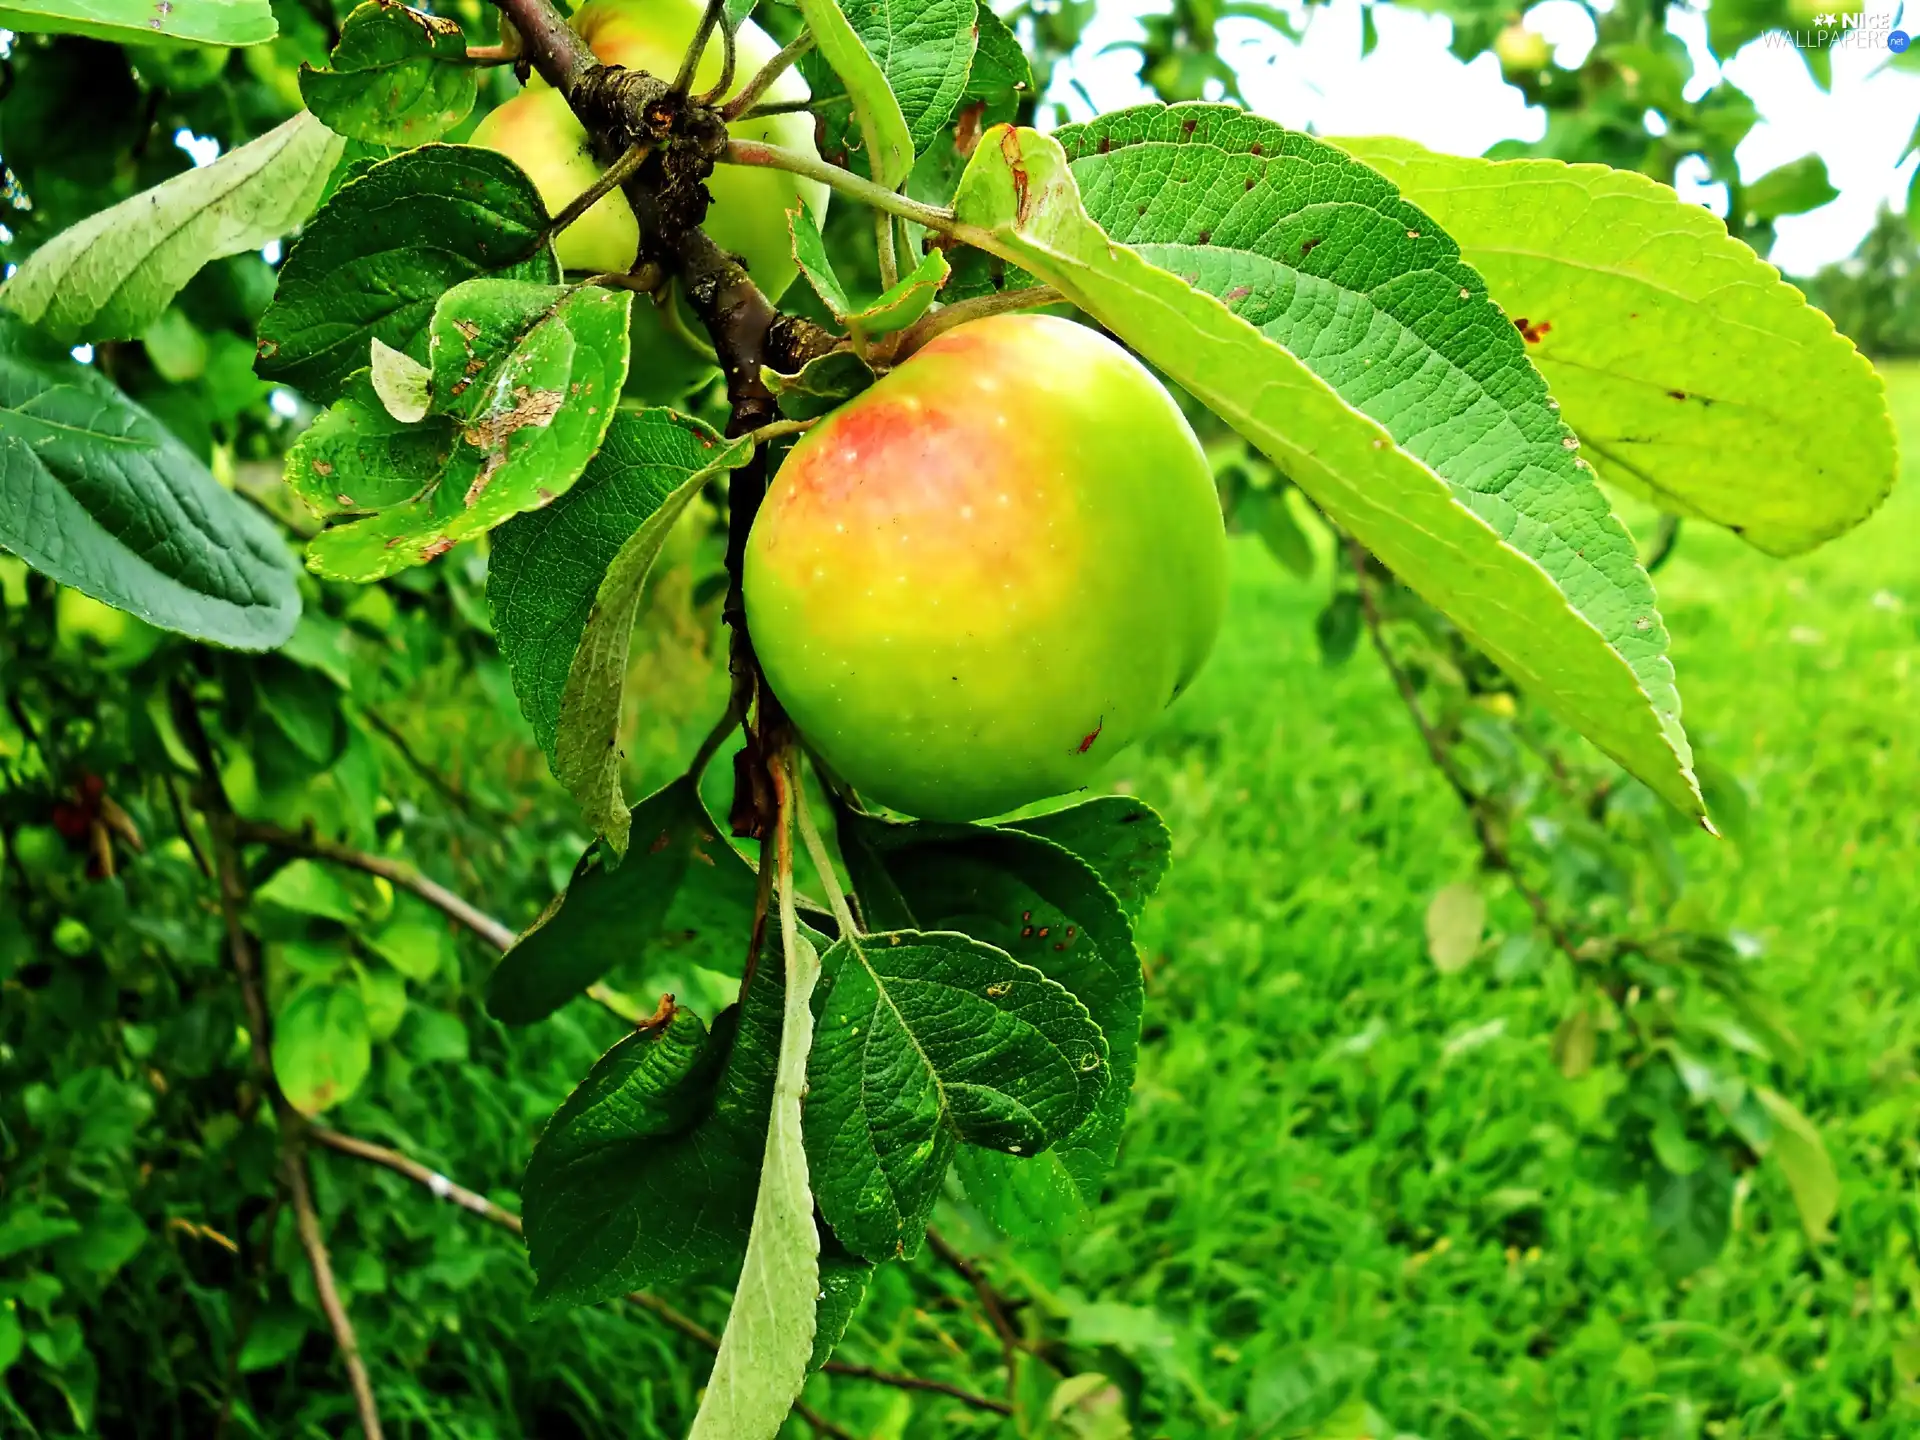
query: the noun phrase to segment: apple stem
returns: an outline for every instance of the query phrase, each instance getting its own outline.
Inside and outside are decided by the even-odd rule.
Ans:
[[[726,0],[708,0],[695,33],[683,58],[670,92],[675,95],[688,94],[697,67],[716,26],[723,32],[727,52],[726,83],[730,83],[732,64],[732,31],[725,18]]]
[[[951,210],[918,202],[824,160],[765,142],[730,139],[725,153],[718,157],[721,163],[779,169],[826,183],[830,188],[888,214],[894,215],[947,235],[970,239],[974,227],[962,227]]]
[[[573,224],[609,193],[620,186],[643,166],[653,149],[651,142],[637,141],[624,152],[584,190],[552,219],[542,233],[536,250]]]
[[[722,118],[732,121],[746,116],[781,75],[814,46],[814,38],[810,31],[803,31],[796,39],[781,49],[748,83],[741,91],[721,108]],[[760,107],[760,113],[767,114],[809,109],[813,102],[809,100],[801,102],[787,102],[780,106]]]
[[[791,776],[790,784],[794,814],[804,842],[827,894],[829,905],[842,937],[852,937],[862,933],[853,916],[833,863],[811,814],[796,752],[790,752]]]

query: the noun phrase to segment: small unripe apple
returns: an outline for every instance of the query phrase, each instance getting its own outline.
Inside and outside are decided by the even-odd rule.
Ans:
[[[1518,22],[1505,27],[1496,38],[1493,47],[1505,76],[1536,75],[1547,67],[1552,60],[1553,50],[1546,37]]]
[[[1172,397],[1136,359],[1096,331],[1054,316],[1008,315],[973,321],[944,334],[805,434],[775,476],[750,532],[743,573],[749,630],[767,679],[805,738],[842,777],[871,798],[903,812],[939,820],[976,819],[1087,786],[1112,753],[1136,738],[1197,673],[1217,631],[1226,599],[1224,523],[1205,454]]]
[[[595,180],[603,168],[593,155],[586,131],[560,92],[549,87],[524,91],[488,114],[475,129],[470,143],[501,152],[517,163],[535,185],[550,215],[557,215]],[[554,249],[563,269],[601,273],[628,271],[634,264],[639,241],[638,224],[625,198],[616,191],[607,195],[555,238]]]
[[[718,166],[706,183],[711,200],[703,228],[720,247],[740,257],[757,285],[771,299],[779,298],[797,275],[787,228],[787,211],[804,202],[817,220],[824,217],[828,192],[824,184],[765,167]],[[558,94],[536,77],[522,95],[500,107],[477,126],[472,143],[502,150],[528,171],[553,214],[578,195],[601,169],[588,148],[586,132]],[[704,0],[590,0],[570,21],[600,61],[672,79],[705,11]],[[556,242],[561,261],[567,269],[625,270],[631,266],[638,231],[624,197],[605,199]],[[803,112],[733,122],[728,133],[737,138],[764,141],[817,157],[811,117]],[[736,28],[736,67],[728,96],[741,90],[780,49],[764,31],[748,20]],[[804,102],[811,92],[797,70],[789,69],[762,95],[760,104]],[[724,50],[717,35],[708,43],[692,82],[695,94],[712,88],[721,77]],[[616,210],[627,228],[607,224],[570,244],[572,233],[610,209]],[[532,98],[550,96],[559,107],[548,104],[506,114]],[[626,256],[616,263],[598,264],[624,248]]]

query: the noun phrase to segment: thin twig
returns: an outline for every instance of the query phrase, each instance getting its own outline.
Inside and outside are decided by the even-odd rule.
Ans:
[[[694,98],[697,105],[712,106],[724,98],[733,85],[738,61],[736,31],[723,6],[717,25],[723,39],[723,62],[721,76],[714,86]]]
[[[415,752],[403,732],[377,710],[363,706],[357,710],[395,749],[408,766],[461,812],[470,814],[476,807],[491,818],[504,821],[510,818],[505,813],[480,804]]]
[[[311,833],[293,831],[272,823],[237,820],[234,834],[241,843],[263,843],[288,853],[329,862],[378,876],[422,899],[502,951],[511,948],[518,936],[510,927],[478,910],[463,898],[424,875],[407,862],[374,855]]]
[[[650,141],[636,141],[547,224],[535,246],[535,250],[567,229],[640,169],[653,152]]]
[[[878,209],[974,244],[986,233],[959,221],[952,211],[910,199],[864,177],[813,156],[759,141],[731,139],[720,162],[745,166],[779,169],[823,182],[838,191]]]
[[[213,871],[193,832],[180,797],[175,779],[171,772],[164,775],[164,785],[179,832],[186,844],[194,861],[205,878],[213,879]]]
[[[902,332],[892,349],[891,360],[898,364],[948,330],[976,319],[1033,309],[1062,302],[1063,297],[1050,286],[1040,285],[973,297],[933,310]]]
[[[386,1168],[423,1186],[437,1198],[446,1200],[518,1236],[524,1233],[521,1217],[397,1150],[325,1127],[309,1124],[308,1133],[315,1142],[340,1153]],[[1001,1414],[1012,1413],[1009,1406],[949,1382],[831,1360],[823,1368],[826,1372],[898,1389],[944,1395],[976,1409]],[[663,1299],[647,1291],[633,1291],[624,1297],[674,1330],[713,1351],[718,1349],[719,1337]]]
[[[360,1353],[356,1333],[339,1294],[312,1197],[302,1144],[305,1119],[285,1098],[274,1079],[271,1054],[271,1020],[259,967],[242,915],[248,898],[238,862],[237,819],[223,785],[210,739],[189,690],[177,685],[172,694],[175,723],[200,766],[221,906],[232,964],[241,990],[248,1025],[251,1063],[256,1083],[271,1100],[279,1127],[282,1179],[296,1215],[296,1228],[314,1278],[317,1295],[341,1353],[365,1440],[381,1440],[382,1432],[370,1379]]]
[[[813,99],[773,102],[756,106],[734,118],[747,121],[797,113],[814,113],[827,107],[832,97],[817,100]],[[802,36],[803,39],[811,40],[811,36]]]
[[[726,0],[708,0],[696,30],[682,60],[671,89],[672,94],[683,95],[688,93],[699,62],[703,55],[714,28],[725,23]]]
[[[308,1132],[314,1141],[336,1151],[385,1167],[425,1187],[437,1198],[446,1200],[517,1234],[523,1233],[522,1221],[517,1214],[450,1180],[443,1174],[391,1148],[357,1138],[318,1124],[309,1124]]]
[[[809,1425],[819,1434],[827,1437],[831,1440],[860,1440],[854,1434],[821,1414],[802,1401],[796,1400],[793,1406],[793,1412]]]
[[[469,46],[466,52],[466,63],[476,67],[489,67],[513,64],[522,57],[518,48],[505,45],[488,46]]]
[[[773,56],[739,93],[721,107],[721,116],[728,121],[739,119],[752,112],[760,99],[782,75],[803,55],[813,48],[815,42],[811,31],[803,30],[800,35]],[[761,107],[759,113],[786,113],[790,109],[806,109],[814,102],[806,100]]]
[[[925,1232],[929,1247],[937,1257],[972,1287],[1001,1343],[1007,1376],[1007,1390],[1010,1398],[1016,1394],[1019,1355],[1025,1343],[1008,1315],[1002,1298],[982,1271],[930,1225]]]
[[[890,290],[898,281],[898,265],[893,218],[889,212],[876,208],[873,218],[876,240],[880,283],[883,291]]]
[[[814,821],[806,799],[804,782],[795,764],[792,782],[794,810],[803,841],[826,889],[830,908],[841,936],[852,937],[861,933],[852,913],[829,854]]]
[[[1367,565],[1368,553],[1357,540],[1347,539],[1347,549],[1356,575],[1363,620],[1371,641],[1398,692],[1433,762],[1471,818],[1487,869],[1506,875],[1553,943],[1576,964],[1584,963],[1578,947],[1555,917],[1546,898],[1521,875],[1499,831],[1496,818],[1484,798],[1472,789],[1453,761],[1450,750],[1426,714],[1410,676],[1399,663],[1385,637],[1383,623]]]
[[[382,1432],[369,1376],[359,1351],[357,1336],[339,1293],[311,1192],[304,1151],[296,1138],[283,1143],[282,1168],[296,1216],[296,1229],[314,1277],[316,1292],[342,1355],[366,1440],[382,1440]]]

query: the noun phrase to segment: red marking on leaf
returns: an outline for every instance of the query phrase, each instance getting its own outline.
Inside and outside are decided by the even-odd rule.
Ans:
[[[1261,156],[1265,153],[1262,143],[1255,142],[1250,147],[1250,154],[1257,156]]]
[[[1079,754],[1084,754],[1089,751],[1104,729],[1104,717],[1101,718],[1094,731],[1085,736],[1073,752]]]
[[[1551,322],[1543,321],[1535,323],[1530,321],[1525,317],[1517,317],[1513,323],[1527,344],[1537,344],[1552,328]]]
[[[1097,148],[1097,153],[1104,155],[1110,152],[1111,146],[1111,137],[1102,135]]]
[[[1252,293],[1250,286],[1237,286],[1224,295],[1223,299],[1227,304],[1247,297]]]
[[[1016,206],[1016,226],[1022,226],[1027,222],[1029,203],[1029,178],[1021,163],[1023,156],[1016,131],[1010,126],[1004,130],[1000,144],[1003,158],[1008,166],[1015,190]]]
[[[443,535],[429,542],[422,548],[421,555],[423,561],[432,560],[452,549],[455,543],[451,538]]]

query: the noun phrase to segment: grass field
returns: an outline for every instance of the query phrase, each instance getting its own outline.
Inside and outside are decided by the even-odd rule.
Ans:
[[[1914,1164],[1920,1159],[1920,879],[1920,493],[1910,460],[1905,488],[1863,529],[1799,561],[1774,562],[1703,526],[1690,527],[1658,582],[1694,743],[1741,777],[1755,804],[1745,846],[1698,835],[1680,842],[1695,893],[1716,920],[1754,937],[1765,986],[1788,1007],[1806,1062],[1774,1077],[1821,1125],[1844,1184],[1834,1239],[1811,1247],[1776,1172],[1760,1168],[1740,1190],[1732,1240],[1715,1264],[1674,1284],[1649,1255],[1645,1198],[1601,1172],[1593,1081],[1566,1081],[1549,1058],[1549,1037],[1572,985],[1564,964],[1514,969],[1483,958],[1454,976],[1439,976],[1425,957],[1421,916],[1435,888],[1473,875],[1477,854],[1454,798],[1430,766],[1387,681],[1365,648],[1343,669],[1321,668],[1311,630],[1326,584],[1288,578],[1249,541],[1237,547],[1233,618],[1206,675],[1154,740],[1117,764],[1115,777],[1162,810],[1177,840],[1176,864],[1144,927],[1151,985],[1141,1078],[1120,1171],[1096,1227],[1055,1253],[1005,1249],[998,1262],[1087,1344],[1108,1343],[1138,1366],[1146,1434],[1333,1435],[1403,1432],[1423,1437],[1902,1435],[1920,1433],[1920,1225]],[[885,1403],[823,1380],[809,1393],[891,1435]],[[1920,451],[1920,369],[1888,376],[1911,452]],[[1525,930],[1525,910],[1496,887],[1491,929]],[[857,1326],[856,1349],[876,1354],[873,1315]]]

